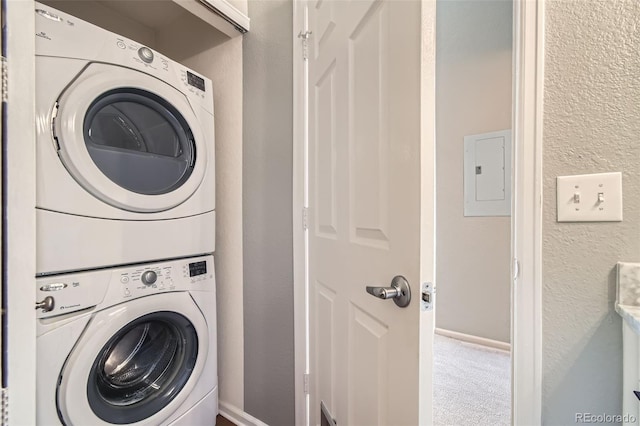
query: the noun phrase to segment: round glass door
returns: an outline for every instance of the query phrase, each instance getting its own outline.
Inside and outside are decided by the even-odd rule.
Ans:
[[[153,415],[162,409],[179,394],[192,373],[198,354],[198,336],[191,322],[182,315],[169,311],[152,313],[141,317],[122,328],[104,345],[93,363],[87,382],[87,393],[89,405],[95,414],[104,421],[115,424],[125,424],[137,422]]]
[[[84,140],[90,157],[101,172],[114,183],[126,190],[145,195],[156,195],[169,193],[180,187],[191,175],[195,162],[196,153],[193,133],[185,119],[169,102],[151,92],[134,88],[120,88],[104,93],[95,99],[88,109],[84,118],[83,129]]]
[[[200,186],[208,169],[213,172],[215,164],[208,164],[208,148],[213,149],[213,123],[208,121],[210,115],[198,105],[190,100],[187,95],[171,85],[142,72],[110,64],[90,63],[61,94],[57,102],[57,112],[52,124],[59,158],[66,170],[78,184],[93,196],[110,206],[130,212],[151,213],[169,210],[187,201]]]

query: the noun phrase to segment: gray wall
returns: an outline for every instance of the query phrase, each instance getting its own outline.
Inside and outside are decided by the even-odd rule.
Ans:
[[[464,217],[463,172],[464,136],[511,128],[512,18],[512,4],[510,0],[488,1],[439,0],[437,4],[436,65],[436,151],[437,201],[436,230],[438,242],[436,249],[436,278],[438,299],[436,310],[436,327],[510,343],[510,217]]]
[[[575,412],[621,414],[622,356],[621,321],[614,311],[615,289],[615,265],[617,261],[640,262],[640,54],[640,3],[635,0],[585,0],[581,1],[547,0],[546,5],[543,151],[544,149],[543,265],[543,423],[551,425],[575,423]],[[557,175],[623,171],[624,221],[620,223],[556,223],[555,179]]]
[[[244,281],[244,332],[245,392],[244,411],[270,425],[294,425],[294,360],[293,297],[292,172],[292,2],[285,0],[265,1],[249,1],[248,12],[251,19],[251,30],[244,38],[244,132],[243,171]]]

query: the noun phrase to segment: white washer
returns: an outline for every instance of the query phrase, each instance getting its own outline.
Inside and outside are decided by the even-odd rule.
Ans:
[[[36,2],[36,123],[37,145],[37,271],[39,275],[210,253],[215,250],[215,171],[212,81],[145,46],[42,4]]]
[[[112,424],[197,426],[214,424],[218,409],[216,324],[216,299],[213,255],[195,258],[121,268],[106,269],[36,279],[39,300],[51,303],[37,313],[37,425],[108,425]]]

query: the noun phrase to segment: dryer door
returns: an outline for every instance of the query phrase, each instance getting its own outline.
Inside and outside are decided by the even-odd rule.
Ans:
[[[148,296],[121,304],[97,313],[87,326],[64,366],[60,376],[58,394],[58,409],[64,424],[159,424],[173,413],[190,393],[202,372],[208,349],[208,334],[205,319],[187,292]]]
[[[57,114],[54,120],[54,132],[58,145],[60,158],[75,180],[94,196],[111,205],[126,210],[138,212],[156,212],[170,209],[186,201],[195,191],[202,181],[206,167],[204,132],[213,132],[213,129],[201,129],[196,114],[185,95],[173,87],[153,77],[138,71],[112,65],[91,63],[59,97]]]

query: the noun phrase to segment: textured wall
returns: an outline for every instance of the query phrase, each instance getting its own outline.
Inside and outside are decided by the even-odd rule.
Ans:
[[[294,425],[294,353],[293,298],[292,171],[293,158],[292,125],[292,2],[285,0],[267,1],[249,1],[249,15],[251,19],[251,30],[244,38],[244,158],[243,162],[244,220],[244,269],[245,411],[271,425]]]
[[[436,327],[505,342],[510,342],[510,217],[464,217],[463,174],[464,136],[511,128],[512,18],[512,1],[464,1],[438,0],[437,7],[436,105],[437,109],[436,140],[437,206],[437,292]]]
[[[640,54],[640,3],[634,0],[547,0],[545,14],[544,143],[543,271],[543,422],[550,425],[575,423],[575,412],[621,414],[622,361],[621,320],[614,311],[615,289],[615,265],[617,261],[640,261]],[[624,221],[620,223],[556,223],[555,176],[610,171],[623,171]]]

